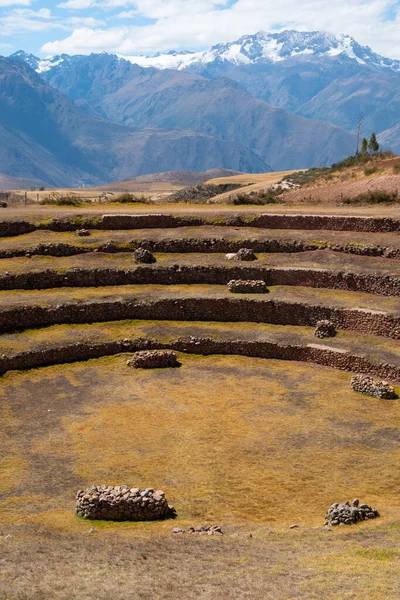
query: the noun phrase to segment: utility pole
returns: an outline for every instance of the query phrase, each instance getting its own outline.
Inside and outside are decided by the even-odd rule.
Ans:
[[[357,142],[356,155],[360,154],[359,153],[359,145],[360,137],[362,130],[363,126],[364,116],[363,112],[361,111],[357,125]]]

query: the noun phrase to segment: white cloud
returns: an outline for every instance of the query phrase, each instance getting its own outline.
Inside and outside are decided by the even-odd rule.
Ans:
[[[58,5],[58,8],[63,8],[77,10],[82,10],[94,7],[97,3],[97,0],[69,0],[66,2],[64,2]]]
[[[21,6],[28,6],[30,5],[32,0],[0,0],[0,8],[4,7]]]
[[[71,53],[89,53],[93,51],[109,51],[127,55],[136,53],[161,51],[175,48],[202,49],[219,42],[231,41],[247,33],[253,33],[261,29],[271,31],[280,23],[280,29],[319,30],[350,34],[358,41],[385,55],[400,58],[400,17],[390,21],[385,21],[385,16],[390,11],[394,12],[399,3],[392,0],[303,0],[300,6],[298,0],[281,0],[275,3],[264,0],[239,0],[231,6],[224,0],[96,0],[70,0],[63,5],[74,4],[76,8],[86,2],[93,2],[97,8],[109,9],[118,7],[132,8],[133,12],[120,13],[121,18],[130,18],[137,15],[155,20],[154,24],[142,26],[128,25],[98,29],[79,26],[70,36],[44,45],[42,49],[46,54]]]
[[[47,8],[42,8],[36,11],[26,8],[16,8],[7,12],[5,16],[0,17],[0,35],[7,36],[18,36],[27,32],[36,33],[59,29],[69,32],[77,28],[86,26],[93,28],[103,26],[104,22],[91,17],[72,17],[61,19],[52,14],[51,10]]]

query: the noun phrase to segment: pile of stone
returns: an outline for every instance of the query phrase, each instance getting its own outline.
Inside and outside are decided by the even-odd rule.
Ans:
[[[235,260],[244,261],[253,261],[257,259],[257,258],[253,250],[248,248],[243,248],[239,249],[235,256]]]
[[[179,364],[176,353],[172,351],[162,350],[142,350],[134,353],[132,357],[127,361],[127,365],[136,368],[161,368],[178,367]]]
[[[85,237],[90,236],[90,232],[89,230],[84,228],[80,228],[75,231],[75,234],[79,237]]]
[[[227,285],[229,292],[234,293],[266,293],[268,292],[265,281],[261,280],[230,280]]]
[[[175,527],[172,531],[173,534],[183,534],[187,533],[191,534],[208,535],[223,535],[223,532],[220,526],[212,526],[204,525],[195,527],[191,526],[184,528]]]
[[[381,399],[396,399],[397,397],[394,387],[389,384],[385,381],[376,380],[366,375],[357,375],[352,378],[350,384],[353,391],[369,395]]]
[[[152,264],[156,262],[156,259],[152,253],[148,250],[144,248],[140,247],[133,252],[133,260],[138,263],[148,264]]]
[[[367,520],[379,517],[379,513],[378,510],[366,504],[359,504],[359,500],[355,499],[352,504],[346,502],[342,504],[336,503],[331,505],[331,506],[327,511],[325,518],[325,526],[335,526],[341,524],[351,525],[361,521]]]
[[[108,253],[116,253],[118,252],[118,248],[117,244],[113,241],[112,240],[108,242],[107,242],[99,247],[99,252]]]
[[[93,486],[86,490],[78,490],[76,497],[76,512],[78,516],[89,519],[102,520],[125,521],[146,521],[176,517],[176,513],[174,508],[168,504],[163,491],[155,491],[151,487],[145,490],[141,490],[137,488],[129,488],[125,485],[119,486]]]
[[[336,333],[335,325],[331,321],[327,320],[321,320],[316,323],[316,327],[314,333],[315,336],[322,339],[324,338],[335,337]]]

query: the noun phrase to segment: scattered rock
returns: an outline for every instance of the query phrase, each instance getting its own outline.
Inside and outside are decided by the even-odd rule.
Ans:
[[[145,350],[141,351],[135,352],[131,358],[127,360],[127,365],[137,368],[159,368],[178,367],[180,364],[177,359],[176,353],[172,351],[162,350]]]
[[[116,243],[112,241],[110,241],[106,243],[99,247],[99,251],[105,253],[114,253],[118,252],[118,247]]]
[[[86,237],[91,235],[90,231],[89,230],[84,228],[80,228],[75,231],[75,234],[79,237]]]
[[[176,515],[175,509],[169,505],[165,497],[164,492],[159,491],[155,493],[152,489],[142,490],[135,488],[130,489],[126,486],[102,486],[93,486],[86,490],[78,490],[76,497],[76,511],[77,515],[84,518],[97,520],[130,521],[143,521],[172,518]],[[88,533],[92,533],[95,531],[93,527]]]
[[[232,293],[267,293],[268,291],[265,281],[259,280],[232,280],[227,283],[228,290]]]
[[[133,252],[133,260],[138,263],[149,264],[151,264],[156,263],[156,259],[152,253],[148,250],[144,248],[140,247]]]
[[[201,526],[190,526],[186,528],[173,528],[172,533],[175,534],[186,534],[184,533],[203,535],[207,534],[208,535],[223,535],[223,532],[220,526],[213,526],[203,525]]]
[[[397,395],[393,387],[385,381],[379,381],[365,375],[357,375],[353,377],[352,376],[350,384],[352,390],[358,392],[382,399],[396,399]]]
[[[324,523],[325,527],[340,525],[347,525],[354,524],[360,521],[368,520],[374,518],[379,517],[379,512],[374,508],[366,504],[359,505],[358,499],[356,499],[356,506],[353,501],[352,506],[348,501],[342,504],[336,503],[331,505],[326,514]]]
[[[297,528],[300,526],[296,524],[291,524],[289,528],[292,529]]]
[[[228,253],[225,255],[228,260],[232,260],[236,259],[236,254],[238,253]]]
[[[1,208],[7,208],[8,206],[7,202],[2,201],[0,204]]]
[[[257,259],[257,258],[253,250],[248,248],[242,248],[236,253],[235,260],[244,261],[253,261]]]
[[[325,338],[334,337],[336,334],[336,330],[335,326],[331,321],[327,320],[321,320],[316,323],[316,327],[314,333],[315,336],[322,339]]]

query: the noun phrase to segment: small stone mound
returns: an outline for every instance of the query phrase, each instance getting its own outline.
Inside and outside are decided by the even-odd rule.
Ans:
[[[112,241],[109,241],[99,247],[99,251],[105,253],[114,253],[118,252],[118,247],[116,243]]]
[[[91,235],[89,230],[84,228],[80,228],[75,231],[75,234],[79,237],[86,237]]]
[[[0,207],[3,208],[7,208],[8,206],[7,202],[3,201],[0,202]]]
[[[156,262],[156,259],[152,253],[148,250],[144,248],[141,247],[136,249],[133,253],[133,258],[135,262],[139,263],[148,264],[152,264]]]
[[[380,516],[378,510],[366,504],[359,504],[359,500],[355,499],[351,505],[348,501],[342,504],[336,503],[331,505],[331,506],[327,511],[325,518],[325,526],[335,526],[342,523],[348,525],[354,524],[358,522],[375,518]]]
[[[397,395],[393,387],[385,381],[380,381],[364,375],[357,375],[352,378],[350,384],[353,391],[369,395],[381,399],[396,399]]]
[[[223,535],[223,532],[220,526],[213,526],[204,525],[200,526],[191,526],[184,528],[175,527],[172,531],[173,534],[183,534],[190,533],[188,534],[211,535]]]
[[[76,512],[78,516],[89,519],[99,520],[128,521],[146,521],[176,517],[176,512],[174,508],[168,504],[163,491],[155,491],[151,488],[144,490],[133,488],[129,489],[126,485],[118,486],[102,486],[93,486],[85,491],[79,490],[76,496]]]
[[[235,260],[244,261],[253,261],[257,259],[257,258],[253,250],[248,248],[242,248],[236,253]]]
[[[178,367],[179,363],[175,352],[171,351],[144,350],[142,351],[135,352],[131,358],[127,360],[127,365],[137,368],[161,368]]]
[[[334,337],[336,334],[336,330],[334,325],[331,321],[327,320],[321,320],[316,323],[316,327],[314,333],[315,336],[321,339],[325,338]]]
[[[229,292],[234,293],[267,293],[268,291],[266,284],[263,280],[230,280],[227,285]]]

